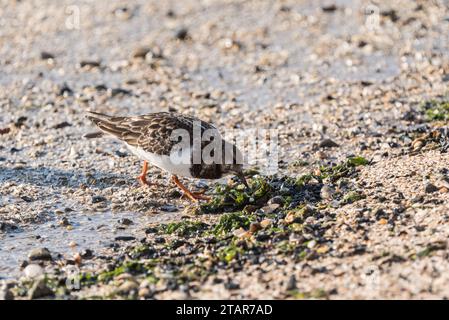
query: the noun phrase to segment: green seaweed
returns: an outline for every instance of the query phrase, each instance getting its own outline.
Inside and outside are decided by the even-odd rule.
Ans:
[[[257,177],[249,180],[250,188],[246,189],[243,184],[225,185],[220,185],[216,187],[213,198],[208,202],[200,205],[198,212],[201,213],[213,213],[227,211],[235,211],[243,209],[244,206],[251,204],[262,202],[269,199],[268,198],[272,189],[266,178],[261,177]]]
[[[205,223],[199,221],[185,220],[187,221],[174,222],[160,225],[159,228],[160,232],[167,234],[175,234],[179,236],[184,236],[201,235],[202,232],[206,230],[209,225]]]
[[[449,101],[443,100],[431,100],[423,103],[421,107],[421,110],[424,114],[427,121],[442,121],[449,120]]]
[[[229,263],[240,255],[242,255],[244,251],[243,250],[242,248],[237,246],[233,241],[230,245],[220,248],[217,253],[217,256],[219,260],[224,262]]]
[[[366,197],[363,193],[355,191],[350,191],[350,192],[346,194],[343,198],[343,202],[344,204],[348,204],[353,203],[362,199],[366,198]]]
[[[344,177],[348,177],[354,172],[356,167],[365,165],[369,164],[369,161],[363,157],[359,156],[354,157],[350,157],[344,162],[340,164],[333,166],[322,166],[320,169],[321,173],[320,178],[323,179],[329,178],[333,183]]]
[[[250,224],[254,219],[254,216],[250,215],[246,215],[238,212],[231,213],[225,214],[221,217],[219,221],[215,226],[213,232],[214,235],[219,236],[225,235],[234,230],[239,228],[243,228],[245,229],[249,228]]]
[[[295,299],[301,300],[304,299],[325,299],[329,297],[329,296],[328,292],[323,289],[319,288],[320,289],[316,289],[309,292],[302,292],[296,289],[294,290],[289,290],[288,295]]]

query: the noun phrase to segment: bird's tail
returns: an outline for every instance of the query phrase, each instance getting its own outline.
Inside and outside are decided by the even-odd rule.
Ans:
[[[88,111],[86,117],[94,123],[102,132],[110,134],[117,137],[121,138],[123,134],[128,131],[127,127],[122,125],[122,121],[126,118],[122,117],[115,117],[104,114],[91,111]],[[96,137],[95,133],[89,136]]]
[[[86,117],[90,120],[95,124],[99,123],[101,121],[110,121],[110,120],[112,117],[108,115],[96,112],[91,111],[87,111],[87,113]]]
[[[111,117],[105,114],[100,113],[91,111],[87,111],[87,113],[86,118],[87,118],[93,122],[93,123],[101,128],[98,124],[102,121],[108,121]],[[101,137],[104,135],[104,131],[96,131],[94,132],[88,133],[84,135],[84,138],[90,139],[95,138]]]

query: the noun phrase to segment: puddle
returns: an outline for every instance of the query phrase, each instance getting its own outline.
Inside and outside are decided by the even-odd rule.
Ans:
[[[10,279],[21,274],[19,266],[22,261],[27,260],[28,253],[34,248],[45,247],[49,249],[54,259],[59,253],[68,258],[72,257],[74,253],[85,249],[89,249],[98,254],[112,243],[117,236],[131,236],[137,239],[145,237],[145,228],[148,224],[168,222],[181,219],[182,211],[176,212],[163,212],[151,215],[127,212],[123,213],[104,212],[87,214],[76,212],[64,215],[70,222],[73,227],[70,231],[56,221],[52,221],[24,228],[19,231],[0,234],[0,279]],[[134,222],[127,226],[118,221],[125,218]],[[74,241],[77,245],[72,248],[69,244]]]

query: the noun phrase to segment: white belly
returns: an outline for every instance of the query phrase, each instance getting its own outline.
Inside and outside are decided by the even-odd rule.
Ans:
[[[127,145],[130,150],[141,159],[146,160],[151,164],[160,168],[174,175],[191,178],[190,169],[191,165],[187,163],[176,164],[171,161],[170,156],[154,154],[132,146]]]

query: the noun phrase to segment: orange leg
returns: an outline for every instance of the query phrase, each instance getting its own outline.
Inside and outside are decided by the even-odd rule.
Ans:
[[[151,184],[147,182],[146,177],[146,176],[148,169],[148,162],[145,160],[143,163],[142,171],[140,176],[138,176],[138,178],[143,186],[144,185],[150,186]]]
[[[198,202],[198,200],[210,200],[210,197],[205,196],[199,193],[193,193],[186,188],[179,180],[177,177],[178,176],[173,175],[171,179],[184,193],[189,199],[195,202]]]

